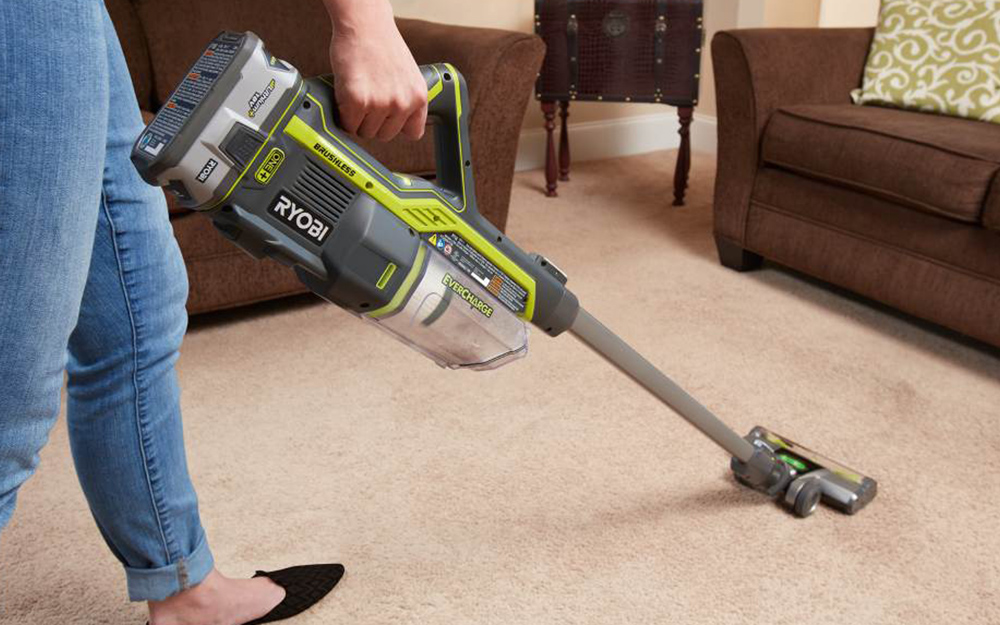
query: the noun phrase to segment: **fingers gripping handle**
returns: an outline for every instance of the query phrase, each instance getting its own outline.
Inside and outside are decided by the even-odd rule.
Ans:
[[[457,195],[460,210],[475,211],[475,191],[471,160],[468,125],[470,110],[467,87],[463,76],[450,64],[440,63],[420,67],[428,88],[428,117],[434,123],[437,185]]]

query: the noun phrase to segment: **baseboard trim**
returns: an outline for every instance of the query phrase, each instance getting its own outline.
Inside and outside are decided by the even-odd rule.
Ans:
[[[676,149],[680,144],[677,115],[673,112],[570,124],[569,128],[572,162],[578,162],[641,154],[661,150]],[[516,162],[516,171],[544,168],[545,164],[546,132],[544,128],[534,128],[522,132]],[[717,153],[717,122],[714,116],[695,114],[691,129],[692,149],[700,152]]]

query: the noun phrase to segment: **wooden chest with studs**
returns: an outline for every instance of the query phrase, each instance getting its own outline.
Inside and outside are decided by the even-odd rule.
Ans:
[[[696,106],[698,101],[701,54],[704,43],[703,0],[535,0],[535,29],[547,45],[547,53],[536,87],[536,98],[545,101],[591,100],[663,103],[680,107]]]

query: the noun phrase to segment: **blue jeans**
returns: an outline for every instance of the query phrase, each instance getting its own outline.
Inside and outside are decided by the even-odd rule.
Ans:
[[[0,105],[0,530],[9,522],[19,488],[38,466],[40,452],[58,415],[64,371],[67,375],[67,424],[76,469],[92,513],[107,544],[125,568],[131,600],[161,600],[202,581],[214,566],[186,465],[175,363],[186,325],[187,278],[161,190],[145,185],[129,161],[130,148],[143,127],[129,74],[114,28],[101,0],[20,0],[0,3],[0,74],[4,81]]]

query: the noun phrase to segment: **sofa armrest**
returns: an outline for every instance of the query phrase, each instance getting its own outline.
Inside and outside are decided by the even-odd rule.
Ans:
[[[524,116],[545,52],[545,46],[540,38],[532,34],[485,28],[474,28],[407,19],[397,19],[397,26],[418,63],[450,62],[462,73],[468,84],[471,109],[470,128],[473,167],[476,174],[477,196],[480,212],[502,231],[506,223],[518,144]]]
[[[759,162],[761,136],[772,114],[780,107],[796,104],[850,103],[850,91],[860,85],[874,29],[756,29],[719,32],[712,40],[712,53],[717,97],[718,125],[718,164],[715,194],[715,236],[742,245],[750,198]]]

